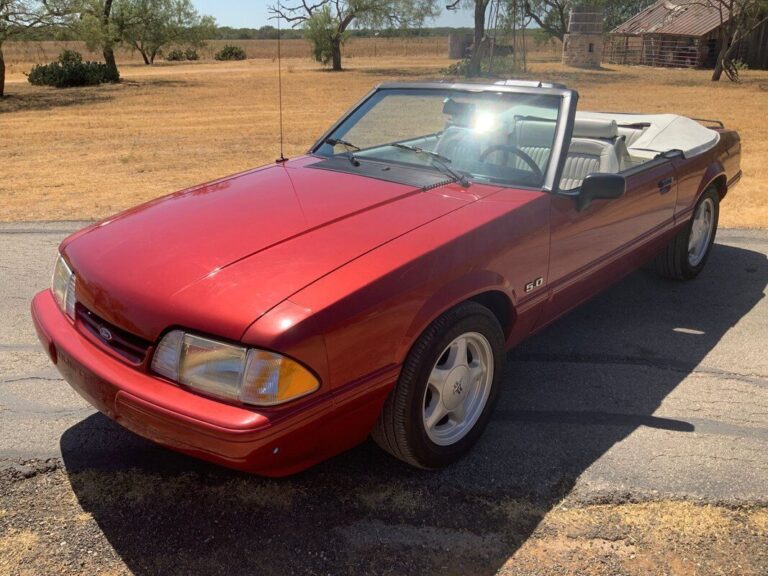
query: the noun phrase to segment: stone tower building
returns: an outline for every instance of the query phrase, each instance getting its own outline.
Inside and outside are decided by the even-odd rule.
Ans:
[[[585,68],[599,68],[601,64],[603,51],[603,26],[604,14],[602,9],[594,6],[583,5],[572,8],[570,15],[568,33],[564,36],[563,47],[563,63],[570,66]]]

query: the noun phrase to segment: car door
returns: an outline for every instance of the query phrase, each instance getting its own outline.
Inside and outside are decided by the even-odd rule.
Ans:
[[[668,158],[657,158],[639,167],[623,172],[626,177],[626,192],[621,198],[594,201],[582,211],[573,197],[556,194],[552,198],[550,216],[551,236],[550,265],[548,277],[549,297],[540,317],[539,326],[547,324],[640,265],[655,241],[672,227],[677,187],[674,165]]]

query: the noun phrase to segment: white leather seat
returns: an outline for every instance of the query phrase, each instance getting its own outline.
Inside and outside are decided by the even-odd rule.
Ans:
[[[435,152],[449,158],[454,169],[467,172],[474,172],[479,170],[481,166],[480,158],[483,152],[492,146],[506,143],[506,133],[503,129],[484,132],[478,132],[468,128],[457,126],[451,126],[444,130],[435,148]],[[492,152],[485,160],[485,162],[494,162],[502,152]]]
[[[573,136],[568,151],[559,187],[563,190],[571,190],[579,187],[586,176],[592,173],[618,173],[621,169],[619,150],[626,150],[623,139],[619,137],[616,120],[588,119],[577,118],[574,125]]]
[[[565,190],[571,190],[579,187],[586,176],[593,173],[619,173],[619,164],[615,149],[612,143],[594,139],[574,138],[571,142],[560,182],[560,189]]]
[[[515,118],[514,127],[513,144],[533,159],[542,171],[545,169],[551,150],[554,138],[556,123],[552,121],[524,118]],[[526,165],[523,160],[517,158],[516,167],[524,169]]]

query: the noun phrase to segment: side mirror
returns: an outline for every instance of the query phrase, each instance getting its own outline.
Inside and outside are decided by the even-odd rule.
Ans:
[[[625,177],[619,174],[609,173],[594,173],[586,176],[582,183],[580,191],[576,200],[579,211],[586,209],[594,199],[614,199],[623,196],[626,190],[626,181]]]

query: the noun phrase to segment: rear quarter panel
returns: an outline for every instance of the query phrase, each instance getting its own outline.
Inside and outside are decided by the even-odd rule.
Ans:
[[[736,176],[740,169],[741,148],[740,139],[737,133],[731,130],[719,130],[721,138],[717,145],[711,150],[691,158],[674,160],[678,179],[678,197],[675,213],[676,221],[687,221],[691,214],[699,197],[710,184],[716,181],[722,185],[720,190],[721,198],[727,193],[726,183]]]

